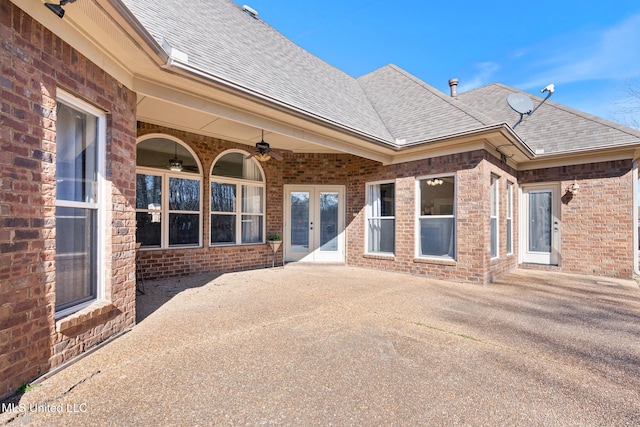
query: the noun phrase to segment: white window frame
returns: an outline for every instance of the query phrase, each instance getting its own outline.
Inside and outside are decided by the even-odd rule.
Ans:
[[[266,200],[267,196],[266,189],[266,176],[260,163],[254,158],[251,159],[257,166],[262,176],[262,181],[258,181],[247,179],[227,177],[212,174],[215,166],[220,159],[225,156],[232,153],[239,153],[245,156],[251,155],[245,151],[234,149],[223,151],[218,155],[212,164],[209,175],[210,179],[208,191],[208,196],[211,200],[211,185],[214,183],[235,185],[236,189],[236,195],[235,212],[223,212],[213,211],[210,202],[209,209],[209,247],[234,246],[242,246],[264,244],[266,243]],[[235,215],[235,242],[224,242],[216,243],[212,242],[211,229],[211,217],[214,215]],[[260,242],[254,242],[242,243],[242,215],[260,216],[262,223],[262,234]],[[261,213],[246,213],[242,212],[242,199],[243,195],[242,190],[243,185],[248,186],[262,188],[262,202]]]
[[[458,248],[457,241],[457,173],[449,174],[429,175],[417,177],[415,181],[415,229],[414,233],[415,239],[415,245],[414,252],[417,259],[447,260],[456,261]],[[421,240],[421,219],[436,219],[438,218],[452,218],[453,222],[452,226],[453,240],[453,256],[448,256],[422,255],[420,250]],[[453,186],[454,190],[453,198],[452,215],[421,215],[421,204],[422,198],[421,193],[420,182],[432,179],[441,179],[444,178],[453,178],[454,182]]]
[[[507,181],[506,198],[506,233],[507,244],[506,251],[507,255],[513,255],[513,235],[514,237],[513,228],[513,205],[514,187],[514,183],[510,181]]]
[[[55,312],[56,320],[74,313],[94,303],[105,299],[105,266],[104,261],[105,257],[106,213],[106,182],[105,178],[106,164],[106,112],[58,88],[57,93],[57,101],[77,110],[81,113],[95,117],[97,121],[96,149],[97,153],[97,182],[96,197],[94,202],[84,202],[70,201],[56,198],[55,203],[56,207],[78,208],[95,210],[97,224],[96,237],[96,294],[95,298]],[[57,230],[58,233],[64,230]]]
[[[203,210],[203,180],[201,175],[174,171],[163,171],[159,169],[144,167],[137,167],[136,174],[159,176],[161,179],[161,201],[159,210],[136,208],[136,213],[145,212],[150,214],[159,213],[161,220],[161,233],[160,246],[141,246],[139,250],[157,250],[162,249],[166,250],[192,248],[202,248]],[[200,194],[199,209],[198,213],[199,219],[198,244],[192,244],[170,245],[169,236],[170,232],[169,227],[170,227],[169,214],[195,214],[195,211],[178,211],[169,209],[170,183],[171,178],[187,179],[197,181],[199,181],[199,190]]]
[[[386,180],[382,181],[378,181],[367,183],[365,187],[366,195],[366,200],[365,229],[364,250],[365,254],[380,255],[388,255],[393,256],[395,253],[396,231],[396,217],[395,212],[397,204],[396,201],[396,182],[393,180]],[[369,225],[370,220],[393,220],[393,226],[394,232],[393,236],[394,240],[394,252],[375,252],[369,251],[370,230]],[[382,185],[384,184],[393,184],[394,188],[394,215],[390,216],[373,216],[373,202],[370,197],[372,187]]]
[[[136,175],[140,174],[157,176],[161,176],[161,206],[159,210],[153,210],[140,208],[136,208],[136,214],[140,212],[159,213],[161,220],[161,233],[160,246],[141,246],[140,250],[144,251],[151,250],[169,250],[193,248],[203,248],[204,186],[204,175],[202,166],[198,157],[193,150],[189,146],[179,139],[165,134],[148,134],[138,140],[136,146],[142,142],[150,139],[157,138],[165,139],[175,142],[188,151],[195,160],[199,170],[198,174],[160,169],[156,168],[140,166],[136,166]],[[199,181],[200,201],[199,199],[198,244],[169,245],[169,238],[170,214],[195,214],[195,211],[175,211],[169,209],[169,205],[170,189],[169,184],[170,178],[186,179]]]
[[[500,248],[499,215],[500,204],[499,201],[499,187],[500,177],[492,172],[490,180],[490,243],[491,259],[497,259],[500,255]],[[495,238],[495,254],[493,244]]]

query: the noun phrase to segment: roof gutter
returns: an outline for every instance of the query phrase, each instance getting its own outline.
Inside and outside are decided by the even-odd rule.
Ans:
[[[168,71],[209,84],[215,85],[217,89],[253,101],[258,101],[267,106],[276,107],[305,119],[310,119],[324,125],[329,125],[342,131],[346,131],[359,138],[363,138],[380,147],[392,150],[398,153],[419,146],[437,142],[442,142],[467,137],[475,137],[498,132],[502,134],[509,142],[531,160],[536,158],[535,152],[505,123],[497,124],[440,137],[416,141],[406,144],[399,144],[393,141],[389,141],[323,117],[311,112],[286,103],[262,93],[255,91],[231,81],[219,77],[188,63],[187,55],[170,46],[168,42],[160,44],[137,19],[121,0],[97,0],[107,9],[111,11],[110,15],[118,17],[118,23],[123,29],[128,28],[132,30],[138,45],[162,68]]]
[[[446,142],[452,140],[471,137],[481,137],[498,132],[509,141],[508,142],[525,155],[528,159],[533,160],[538,156],[535,153],[518,135],[507,123],[499,123],[478,128],[438,137],[427,139],[413,141],[402,145],[394,144],[398,152],[419,146],[437,142]],[[498,147],[493,147],[497,149]]]

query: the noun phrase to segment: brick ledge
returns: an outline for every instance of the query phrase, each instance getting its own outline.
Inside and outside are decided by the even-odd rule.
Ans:
[[[60,333],[83,324],[95,318],[108,313],[117,308],[110,302],[104,301],[96,301],[88,306],[63,318],[56,321],[56,332]]]
[[[457,265],[457,261],[449,259],[424,258],[414,258],[413,261],[414,263],[427,264],[432,264],[450,266],[455,266]]]

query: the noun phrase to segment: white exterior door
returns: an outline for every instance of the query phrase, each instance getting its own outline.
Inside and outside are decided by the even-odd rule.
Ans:
[[[528,186],[522,188],[522,202],[521,211],[523,220],[522,224],[521,255],[521,262],[551,265],[557,265],[559,260],[560,240],[560,221],[558,209],[559,189],[557,185],[546,185],[544,186]]]
[[[285,186],[284,252],[286,261],[327,262],[345,262],[345,219],[344,186]]]

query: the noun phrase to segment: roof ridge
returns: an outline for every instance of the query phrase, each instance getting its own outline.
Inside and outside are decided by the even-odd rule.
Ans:
[[[492,124],[497,124],[495,120],[465,103],[456,97],[451,97],[399,67],[392,64],[388,64],[392,69],[420,86],[442,100],[448,103],[455,108],[461,111],[468,116],[477,121],[484,126]]]

